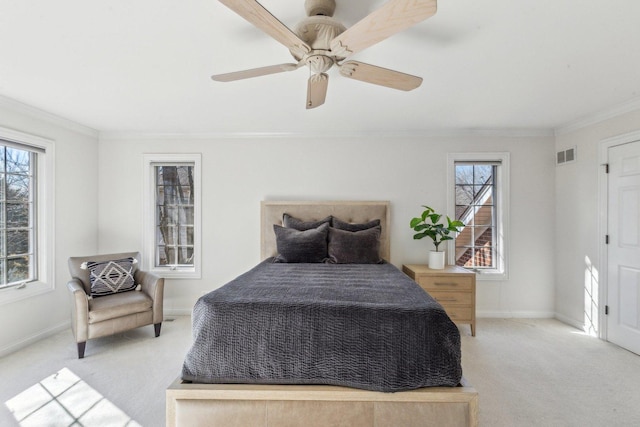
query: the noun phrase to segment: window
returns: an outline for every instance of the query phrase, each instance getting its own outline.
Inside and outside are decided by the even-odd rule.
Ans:
[[[450,174],[449,178],[451,197],[449,205],[450,216],[463,222],[465,226],[449,246],[449,263],[471,269],[479,273],[479,277],[506,278],[506,236],[508,184],[508,153],[493,154],[453,154],[449,156]]]
[[[52,290],[54,281],[53,262],[53,141],[7,129],[0,128],[0,303],[6,303]]]
[[[37,279],[36,259],[35,255],[36,245],[35,239],[36,233],[35,220],[36,220],[34,199],[35,193],[35,185],[36,154],[26,149],[20,149],[0,144],[0,287],[11,286],[20,283]]]
[[[145,259],[149,265],[145,267],[165,277],[200,278],[200,207],[200,155],[145,155],[145,167],[147,179],[145,197]]]

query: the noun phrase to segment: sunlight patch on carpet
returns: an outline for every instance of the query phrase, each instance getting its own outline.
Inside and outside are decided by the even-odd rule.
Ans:
[[[141,427],[141,426],[116,406],[87,384],[66,367],[27,389],[4,403],[22,427],[47,425],[83,427],[104,426]]]

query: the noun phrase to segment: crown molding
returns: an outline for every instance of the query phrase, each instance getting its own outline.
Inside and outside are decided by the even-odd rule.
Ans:
[[[553,129],[533,129],[525,128],[501,129],[497,128],[457,129],[438,129],[407,131],[323,131],[313,132],[309,131],[297,132],[219,132],[185,133],[131,132],[99,132],[99,141],[120,140],[206,140],[229,139],[298,139],[321,138],[327,139],[348,138],[406,138],[410,139],[421,138],[445,138],[466,137],[470,136],[523,138],[532,137],[554,137]]]
[[[97,130],[70,120],[45,111],[21,102],[3,95],[0,95],[0,106],[8,109],[34,118],[72,131],[96,138],[98,138],[99,134]]]
[[[558,127],[554,131],[554,136],[564,135],[601,122],[634,111],[640,110],[640,97],[635,97],[629,100],[602,111],[584,116],[575,120]]]

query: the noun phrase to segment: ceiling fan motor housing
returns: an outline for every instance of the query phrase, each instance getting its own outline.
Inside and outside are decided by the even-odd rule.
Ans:
[[[345,58],[332,55],[330,48],[330,42],[336,37],[346,30],[345,26],[328,16],[317,15],[308,17],[302,21],[296,26],[295,31],[296,35],[308,45],[312,50],[302,57],[292,50],[291,53],[297,60],[304,60],[307,65],[316,73],[327,71],[336,62]]]
[[[305,0],[305,9],[308,16],[313,16],[320,15],[332,17],[334,13],[336,5],[335,0]]]

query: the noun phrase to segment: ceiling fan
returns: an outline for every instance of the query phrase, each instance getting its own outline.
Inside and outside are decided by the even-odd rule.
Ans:
[[[437,0],[390,0],[381,7],[347,29],[339,22],[332,18],[335,8],[335,0],[305,0],[305,7],[308,17],[301,21],[292,31],[255,0],[219,0],[223,4],[282,44],[287,47],[297,62],[274,65],[223,74],[214,75],[210,78],[216,81],[226,82],[295,70],[305,65],[309,67],[311,75],[308,81],[306,109],[320,107],[325,101],[329,76],[325,73],[334,65],[338,67],[341,75],[350,78],[391,88],[408,91],[417,88],[422,82],[422,78],[353,60],[345,61],[346,58],[434,15],[437,9]]]

